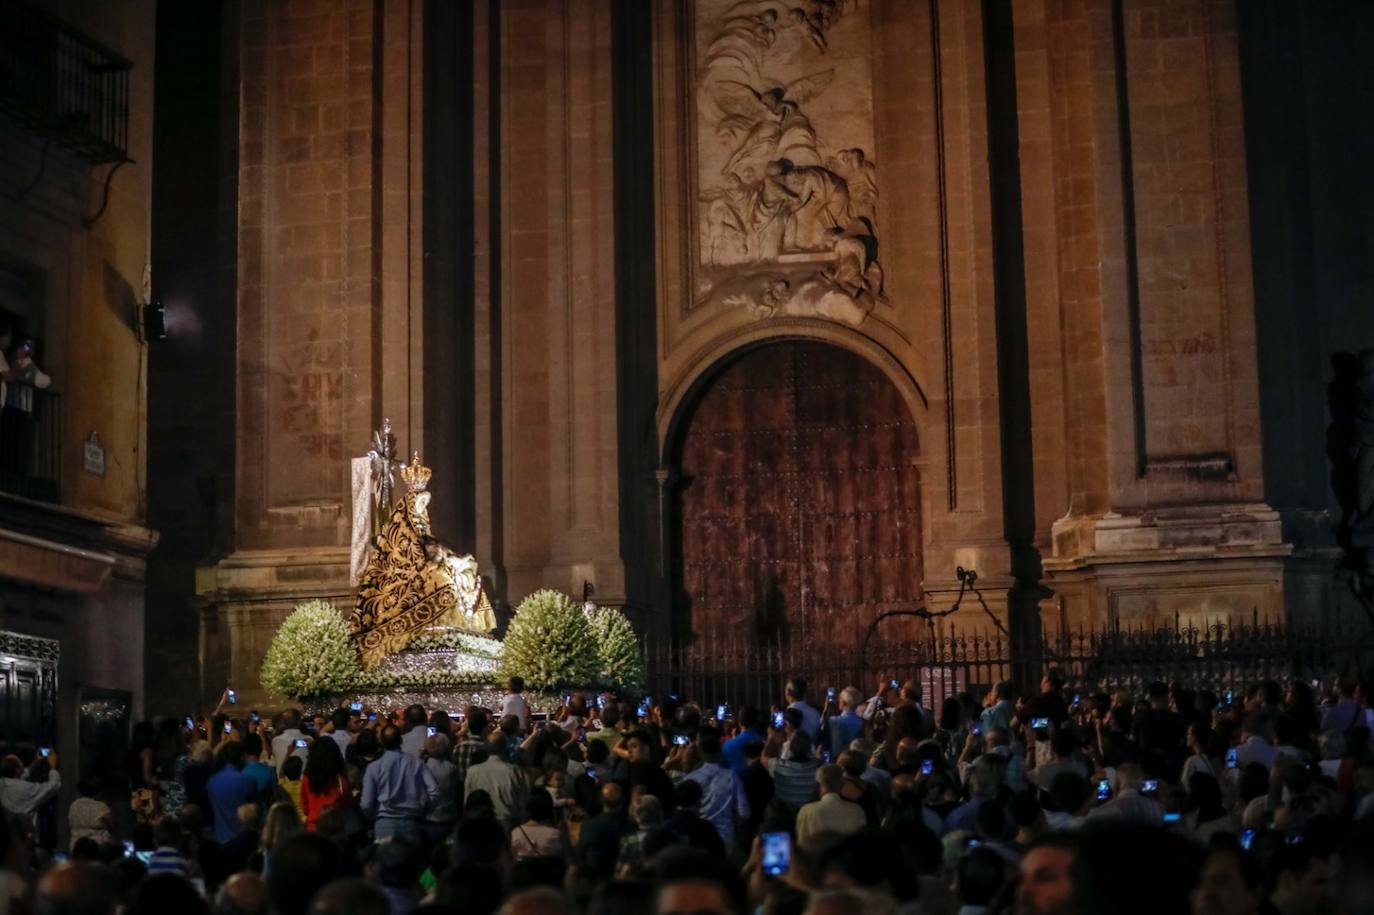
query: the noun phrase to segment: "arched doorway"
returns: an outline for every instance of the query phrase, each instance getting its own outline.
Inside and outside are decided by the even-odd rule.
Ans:
[[[922,548],[917,429],[901,393],[877,366],[845,349],[817,341],[787,340],[756,347],[730,359],[696,394],[677,426],[673,452],[680,482],[675,491],[675,627],[680,646],[786,646],[790,655],[809,646],[825,646],[828,653],[857,648],[869,624],[884,610],[915,607],[921,598]]]

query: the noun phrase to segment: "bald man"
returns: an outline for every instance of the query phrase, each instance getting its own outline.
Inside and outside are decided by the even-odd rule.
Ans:
[[[117,887],[112,873],[103,866],[84,862],[74,862],[59,865],[50,870],[40,881],[34,909],[35,915],[114,915],[118,901]]]

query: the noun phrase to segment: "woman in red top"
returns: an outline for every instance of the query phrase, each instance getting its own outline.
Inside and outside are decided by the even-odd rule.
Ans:
[[[331,806],[349,806],[352,802],[352,789],[345,773],[345,764],[337,743],[328,736],[312,742],[306,761],[300,788],[301,806],[305,816],[307,830],[315,831],[318,818],[321,812]]]

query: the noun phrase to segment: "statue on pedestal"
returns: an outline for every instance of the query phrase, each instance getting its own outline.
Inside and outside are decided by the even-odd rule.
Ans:
[[[456,554],[433,538],[427,511],[430,493],[426,491],[432,473],[415,454],[399,471],[406,490],[402,499],[390,510],[389,519],[372,538],[370,555],[359,578],[356,608],[348,622],[359,653],[360,664],[365,671],[374,669],[382,659],[403,649],[425,630],[444,627],[484,633],[495,628],[495,617],[490,603],[483,591],[475,558]]]

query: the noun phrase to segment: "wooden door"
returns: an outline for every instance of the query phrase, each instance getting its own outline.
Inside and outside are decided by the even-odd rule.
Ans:
[[[783,643],[823,644],[834,650],[857,645],[871,621],[883,610],[916,607],[921,597],[922,547],[916,429],[907,405],[883,373],[860,356],[826,343],[786,341],[755,348],[729,363],[700,395],[679,439],[680,473],[677,508],[679,542],[678,632],[700,644]]]

